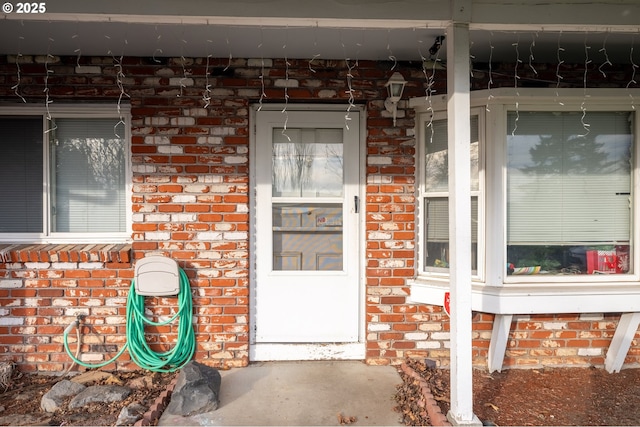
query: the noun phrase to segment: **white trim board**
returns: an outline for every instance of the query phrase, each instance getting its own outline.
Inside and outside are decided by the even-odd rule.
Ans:
[[[366,350],[365,343],[360,343],[332,344],[272,344],[267,343],[255,344],[250,347],[250,354],[249,356],[251,361],[286,361],[309,360],[364,360],[366,355]]]
[[[527,286],[515,286],[493,287],[476,285],[472,286],[472,310],[495,314],[545,314],[578,313],[625,312],[640,311],[640,289],[636,283],[618,284],[610,284],[606,286],[583,286],[577,287],[573,284],[546,286],[539,284]],[[409,281],[410,293],[409,299],[411,302],[442,306],[445,292],[449,291],[449,282],[435,283],[426,283],[419,280]]]

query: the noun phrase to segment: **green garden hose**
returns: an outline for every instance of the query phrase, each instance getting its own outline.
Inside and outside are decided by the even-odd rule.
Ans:
[[[120,351],[111,359],[97,364],[91,364],[83,362],[73,355],[69,347],[68,334],[74,327],[79,328],[79,319],[67,327],[64,332],[64,348],[73,361],[84,367],[91,368],[100,368],[114,362],[128,348],[132,360],[140,367],[147,370],[158,372],[173,372],[179,369],[191,360],[195,352],[196,346],[195,335],[192,323],[192,299],[188,279],[183,270],[179,268],[180,276],[180,290],[178,296],[178,310],[175,315],[166,321],[154,322],[146,318],[144,314],[144,297],[137,294],[135,290],[135,278],[132,282],[127,301],[126,314],[127,328],[126,333],[127,341]],[[171,350],[158,353],[150,348],[145,338],[144,329],[145,324],[156,326],[165,326],[179,317],[177,340]]]

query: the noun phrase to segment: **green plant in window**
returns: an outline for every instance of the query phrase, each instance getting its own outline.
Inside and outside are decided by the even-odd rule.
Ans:
[[[528,246],[524,248],[522,256],[515,263],[515,267],[531,267],[540,266],[542,271],[552,271],[560,268],[562,264],[558,260],[561,255],[558,253],[558,249],[546,246]]]

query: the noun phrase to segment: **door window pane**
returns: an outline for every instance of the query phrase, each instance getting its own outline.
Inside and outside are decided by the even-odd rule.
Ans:
[[[631,180],[633,141],[631,115],[627,112],[590,112],[584,118],[581,112],[521,112],[508,114],[507,156],[507,269],[510,274],[569,274],[630,273],[629,263],[631,223]]]
[[[273,229],[273,270],[294,270],[339,271],[343,269],[342,203],[328,204],[300,203],[291,204],[283,203],[274,203],[272,207]]]
[[[342,129],[274,129],[273,136],[272,195],[276,197],[341,197],[343,188],[343,162]]]

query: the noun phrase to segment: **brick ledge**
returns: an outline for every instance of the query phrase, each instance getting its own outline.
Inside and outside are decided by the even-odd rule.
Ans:
[[[413,379],[417,380],[419,387],[419,389],[423,399],[425,409],[429,418],[431,426],[451,426],[451,423],[447,420],[446,415],[443,414],[432,393],[428,384],[420,374],[419,374],[405,363],[402,363],[401,368],[405,374]]]
[[[166,390],[161,393],[140,420],[137,421],[133,426],[151,426],[156,425],[164,411],[170,402],[171,397],[177,383],[178,376],[176,376],[169,385]]]
[[[121,264],[130,264],[132,261],[132,245],[128,244],[97,244],[0,244],[0,263],[53,262],[97,262]]]

